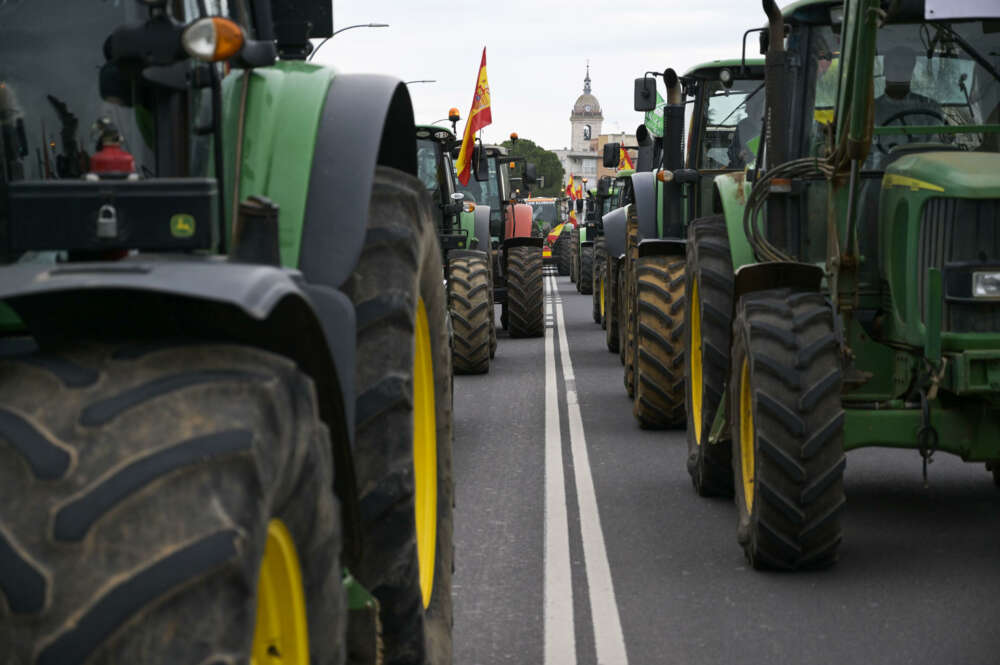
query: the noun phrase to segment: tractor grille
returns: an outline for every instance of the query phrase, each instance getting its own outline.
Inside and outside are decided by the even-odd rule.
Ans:
[[[929,268],[943,269],[948,263],[985,264],[1000,265],[1000,201],[947,198],[930,199],[925,205],[921,221],[918,251],[918,282],[921,319],[926,315],[926,282]],[[945,301],[942,321],[943,330],[953,332],[1000,332],[1000,303],[993,302],[959,303]]]

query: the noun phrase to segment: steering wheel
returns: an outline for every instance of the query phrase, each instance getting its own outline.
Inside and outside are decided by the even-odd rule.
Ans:
[[[928,109],[905,109],[893,114],[880,124],[880,126],[886,126],[898,120],[904,126],[906,126],[905,117],[912,115],[930,116],[938,119],[944,126],[949,124],[945,116],[939,110],[927,108]],[[874,145],[884,154],[888,154],[889,150],[897,144],[892,144],[888,149],[884,147],[880,141],[876,141]],[[906,135],[909,142],[915,142],[913,135],[907,134]]]

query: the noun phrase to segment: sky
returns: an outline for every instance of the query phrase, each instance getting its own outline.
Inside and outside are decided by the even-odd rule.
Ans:
[[[451,106],[459,108],[462,119],[457,129],[461,133],[472,101],[482,49],[486,47],[493,122],[482,134],[486,142],[501,142],[513,131],[549,149],[567,148],[570,138],[569,116],[573,103],[582,92],[586,65],[589,58],[593,94],[599,99],[604,116],[602,133],[633,132],[643,117],[632,109],[633,80],[646,71],[672,67],[680,73],[701,62],[741,56],[743,32],[763,26],[766,21],[759,0],[631,0],[619,3],[583,0],[574,4],[552,0],[433,0],[419,1],[397,0],[334,1],[334,29],[360,23],[389,23],[387,28],[355,28],[336,35],[313,58],[344,72],[392,74],[404,80],[431,79],[436,83],[409,84],[417,123],[431,123],[446,117]],[[758,56],[756,35],[748,37],[748,56]]]

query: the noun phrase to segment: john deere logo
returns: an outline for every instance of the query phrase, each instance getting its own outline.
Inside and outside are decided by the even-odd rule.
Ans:
[[[188,214],[174,214],[170,220],[170,227],[171,235],[176,238],[188,238],[194,235],[196,226],[194,217]]]

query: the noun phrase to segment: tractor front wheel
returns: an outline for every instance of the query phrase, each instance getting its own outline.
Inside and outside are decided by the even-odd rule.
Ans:
[[[594,248],[592,243],[581,247],[580,253],[580,271],[578,281],[579,290],[581,294],[587,295],[593,293],[594,254]]]
[[[793,569],[825,567],[835,562],[841,539],[840,515],[845,504],[843,477],[846,460],[843,448],[844,413],[840,401],[841,376],[839,343],[834,329],[833,312],[821,293],[772,289],[741,296],[737,308],[729,385],[733,447],[733,471],[739,516],[738,539],[753,568]]]
[[[453,354],[453,366],[456,374],[476,374],[489,372],[491,351],[492,296],[489,278],[489,268],[486,256],[476,252],[451,252],[448,263],[448,291],[454,343]]]
[[[642,428],[662,428],[683,425],[685,420],[683,371],[684,353],[685,262],[682,257],[658,255],[640,257],[636,264],[637,292],[636,307],[634,415]]]
[[[440,665],[452,661],[453,482],[452,477],[452,377],[447,308],[439,244],[429,204],[420,181],[395,169],[377,168],[362,258],[345,287],[357,310],[356,437],[354,452],[363,540],[360,561],[353,574],[379,601],[385,662]]]
[[[702,496],[733,496],[733,487],[731,455],[732,445],[727,436],[715,443],[709,443],[709,435],[725,390],[731,344],[733,276],[732,261],[725,219],[722,215],[695,220],[688,227],[686,251],[686,346],[685,371],[687,416],[688,424],[686,434],[688,451],[687,468],[697,493]]]
[[[617,260],[608,257],[605,264],[602,286],[602,297],[603,321],[605,332],[606,349],[610,352],[617,352],[619,348],[619,336],[618,297]]]
[[[544,291],[541,249],[534,246],[514,246],[507,251],[507,312],[509,329],[512,337],[540,337],[544,331]]]
[[[604,326],[603,307],[603,286],[602,282],[605,278],[604,270],[607,262],[606,260],[605,241],[603,236],[598,236],[594,241],[594,251],[592,289],[592,315],[594,322]]]

